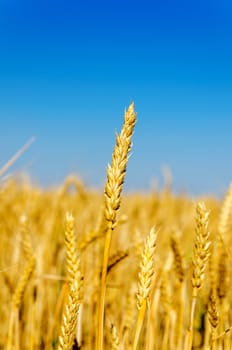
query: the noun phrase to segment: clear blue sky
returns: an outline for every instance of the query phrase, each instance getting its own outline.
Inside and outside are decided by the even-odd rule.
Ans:
[[[133,153],[129,161],[126,185],[128,189],[148,189],[153,178],[162,179],[162,165],[168,165],[172,170],[175,191],[185,190],[192,194],[209,193],[222,194],[232,179],[232,3],[228,1],[145,1],[114,0],[102,1],[42,1],[1,0],[0,5],[0,166],[33,135],[37,140],[15,165],[11,171],[27,171],[35,181],[45,186],[60,183],[68,173],[77,172],[88,185],[102,187],[104,183],[106,166],[110,160],[116,131],[120,130],[124,110],[132,100],[138,113],[138,121],[134,137]]]

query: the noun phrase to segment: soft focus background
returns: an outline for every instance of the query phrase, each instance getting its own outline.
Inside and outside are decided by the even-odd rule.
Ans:
[[[175,192],[185,191],[190,194],[210,193],[221,196],[227,188],[232,178],[232,137],[232,3],[228,1],[131,1],[127,0],[89,1],[32,1],[1,0],[0,5],[0,167],[33,135],[37,140],[31,147],[15,164],[11,172],[28,172],[34,181],[43,186],[57,185],[69,174],[74,172],[80,175],[88,185],[103,188],[106,166],[110,160],[116,132],[120,130],[124,111],[131,101],[135,102],[138,120],[134,137],[133,153],[129,162],[126,183],[127,190],[147,190],[158,181],[162,187],[162,168],[169,166],[173,176],[173,187]]]

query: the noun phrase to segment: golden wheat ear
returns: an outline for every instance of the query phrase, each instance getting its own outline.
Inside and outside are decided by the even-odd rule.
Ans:
[[[219,317],[217,303],[217,296],[216,289],[212,288],[210,292],[210,294],[208,302],[208,316],[209,322],[211,326],[210,343],[210,348],[211,350],[215,350],[217,349],[216,345],[216,333],[219,322]]]
[[[35,269],[36,265],[36,259],[33,251],[27,224],[27,219],[25,215],[20,218],[20,226],[22,242],[24,254],[27,260],[26,265],[20,277],[19,281],[16,286],[12,299],[12,303],[10,315],[10,319],[8,333],[7,346],[7,350],[11,350],[13,342],[15,344],[15,349],[19,350],[21,346],[21,342],[19,329],[20,315],[20,310],[23,304],[23,301],[27,286]],[[13,335],[14,331],[16,333],[15,338]]]
[[[210,246],[211,244],[209,239],[210,235],[208,228],[209,218],[209,212],[206,208],[205,203],[201,202],[197,204],[196,211],[196,228],[195,241],[193,251],[193,260],[192,258],[193,266],[192,284],[193,290],[193,296],[196,297],[199,289],[202,285],[205,273],[206,266],[210,253]]]
[[[137,301],[138,315],[134,333],[133,350],[136,350],[139,340],[140,334],[144,320],[148,301],[150,296],[151,284],[154,272],[154,255],[156,244],[156,240],[157,236],[154,228],[152,228],[146,240],[142,254],[141,258],[140,267],[138,287],[137,297]]]
[[[196,207],[196,218],[195,237],[195,241],[193,251],[193,255],[192,262],[193,266],[192,279],[192,299],[190,315],[190,323],[188,332],[186,338],[186,344],[185,349],[188,350],[192,349],[193,333],[194,315],[198,293],[204,279],[205,271],[207,263],[210,253],[210,235],[208,227],[209,221],[209,212],[205,206],[204,202],[199,202]]]
[[[120,134],[116,136],[116,142],[112,156],[112,160],[111,165],[108,165],[107,174],[107,181],[105,187],[104,214],[103,219],[106,223],[106,232],[103,257],[100,292],[98,311],[98,320],[97,343],[97,350],[103,350],[103,338],[104,316],[104,310],[107,272],[112,233],[117,223],[117,216],[121,203],[121,194],[125,177],[128,158],[132,143],[132,136],[136,121],[136,114],[134,110],[134,104],[132,103],[124,115],[124,123]]]
[[[117,329],[115,325],[113,324],[112,323],[110,328],[111,338],[111,349],[114,350],[120,350],[120,343]]]
[[[184,280],[184,274],[185,276],[184,267],[182,253],[180,247],[179,240],[178,240],[176,235],[174,233],[171,237],[171,247],[173,252],[174,258],[174,262],[175,270],[179,281],[181,284]]]
[[[69,287],[68,294],[63,313],[61,326],[59,338],[59,343],[58,350],[71,350],[73,346],[76,336],[78,315],[80,304],[81,295],[80,294],[81,282],[80,263],[79,258],[77,254],[76,247],[76,242],[74,230],[74,219],[72,215],[68,213],[66,216],[66,223],[65,238],[66,250],[67,270],[67,274]]]

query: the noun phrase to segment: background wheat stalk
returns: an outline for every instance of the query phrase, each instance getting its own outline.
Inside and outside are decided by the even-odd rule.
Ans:
[[[208,228],[209,213],[206,208],[204,202],[198,202],[196,209],[196,218],[195,239],[192,262],[193,263],[192,284],[193,291],[192,292],[192,301],[190,315],[190,320],[189,331],[186,338],[188,343],[186,349],[190,350],[192,347],[193,333],[193,329],[194,315],[196,304],[196,300],[198,293],[203,281],[207,262],[210,252],[209,250],[210,246],[209,236],[210,236]]]
[[[140,267],[138,287],[137,297],[137,301],[138,315],[134,333],[133,350],[136,350],[138,343],[141,330],[144,320],[146,310],[149,299],[151,287],[152,278],[154,273],[154,255],[156,243],[156,232],[154,226],[150,231],[149,235],[147,237],[142,254],[141,258]]]
[[[210,349],[213,350],[217,349],[216,344],[216,330],[218,326],[219,322],[219,316],[217,308],[217,294],[215,288],[212,288],[210,292],[210,294],[208,304],[208,317],[211,327],[210,345]]]
[[[27,261],[21,276],[17,284],[13,294],[11,307],[7,341],[7,345],[6,349],[11,350],[12,346],[17,350],[21,349],[20,329],[19,324],[20,310],[23,303],[23,300],[26,289],[32,275],[35,269],[36,263],[36,259],[33,251],[27,224],[27,219],[25,215],[20,218],[20,227],[23,251]]]
[[[65,305],[63,314],[62,318],[62,322],[59,339],[59,343],[58,350],[71,350],[73,346],[77,328],[77,319],[79,310],[80,302],[80,292],[81,284],[80,263],[79,258],[76,251],[76,242],[74,232],[74,219],[71,214],[67,213],[66,218],[66,224],[65,237],[66,249],[67,271],[68,282],[69,286],[68,293],[68,297]]]

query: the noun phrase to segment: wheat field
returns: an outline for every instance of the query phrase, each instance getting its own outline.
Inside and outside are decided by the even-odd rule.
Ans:
[[[1,232],[0,259],[0,349],[13,350],[65,349],[102,350],[133,350],[140,349],[149,350],[232,349],[232,321],[230,283],[232,253],[231,248],[232,185],[222,201],[207,196],[193,200],[185,195],[174,195],[169,186],[146,193],[127,194],[122,191],[128,159],[131,149],[136,117],[133,103],[125,113],[121,132],[117,135],[111,161],[108,166],[104,191],[90,190],[83,185],[78,177],[70,175],[60,187],[45,190],[32,185],[27,178],[14,178],[0,182],[0,228]]]

